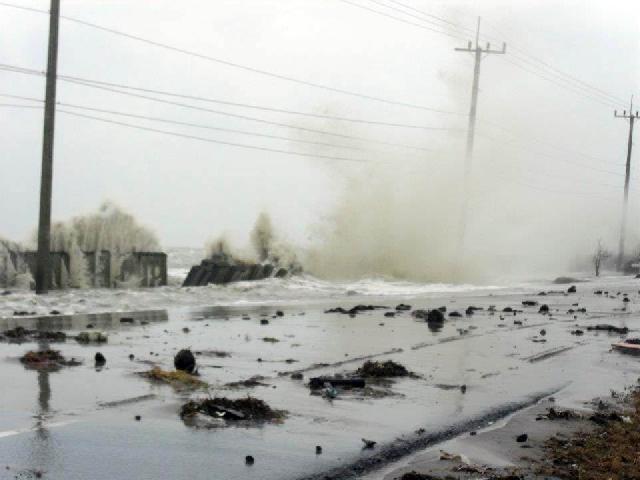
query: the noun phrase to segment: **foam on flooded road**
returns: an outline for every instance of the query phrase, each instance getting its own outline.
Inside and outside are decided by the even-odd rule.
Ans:
[[[85,329],[88,322],[109,334],[107,345],[82,345],[72,340],[51,346],[69,357],[84,359],[84,365],[47,373],[27,370],[16,359],[26,351],[38,347],[37,343],[0,344],[0,379],[6,393],[0,396],[0,433],[0,457],[0,467],[10,466],[13,474],[21,469],[41,469],[47,478],[144,479],[172,478],[269,479],[321,478],[331,470],[337,479],[367,471],[433,442],[486,424],[545,395],[563,395],[567,402],[578,402],[634,382],[640,375],[639,361],[608,350],[618,336],[588,332],[578,337],[569,332],[577,327],[603,323],[639,328],[637,287],[620,281],[616,288],[629,293],[633,301],[624,312],[621,297],[605,298],[591,294],[596,285],[579,284],[577,295],[523,296],[490,291],[439,295],[407,296],[402,300],[420,308],[444,307],[462,312],[470,305],[485,308],[469,317],[448,318],[439,331],[405,313],[389,319],[382,309],[351,316],[323,313],[330,307],[355,305],[360,298],[345,295],[338,300],[295,301],[254,305],[183,308],[128,314],[134,324],[120,324],[122,314],[57,316],[44,319],[1,319],[0,331],[22,323],[26,328],[62,330],[71,335]],[[193,429],[184,425],[178,415],[181,403],[203,395],[152,383],[136,374],[157,365],[170,370],[176,350],[187,347],[199,353],[200,378],[210,384],[213,395],[235,397],[253,395],[290,414],[283,424],[267,424],[258,428]],[[341,395],[332,401],[310,394],[304,383],[285,374],[303,370],[305,377],[348,372],[360,367],[365,357],[400,362],[421,377],[399,379],[392,387],[393,395],[373,399]],[[266,385],[253,388],[230,388],[225,384],[260,375]],[[552,316],[538,314],[538,307],[523,308],[520,301],[526,298],[550,304]],[[387,297],[367,297],[367,303],[393,306],[401,300]],[[98,350],[107,358],[107,366],[97,372],[92,359]],[[363,451],[361,437],[378,441],[376,449]],[[576,301],[588,313],[566,314]],[[525,311],[516,315],[499,312],[508,305]],[[251,468],[244,464],[245,454],[257,459]],[[489,315],[488,306],[496,305],[497,314]],[[315,445],[323,446],[322,456],[315,453]],[[281,309],[285,316],[271,318]],[[264,342],[266,336],[279,341]]]

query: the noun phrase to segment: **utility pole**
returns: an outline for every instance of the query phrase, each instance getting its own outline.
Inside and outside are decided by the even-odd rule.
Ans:
[[[37,294],[44,294],[48,291],[51,275],[50,249],[51,211],[53,164],[55,114],[57,69],[59,20],[60,14],[60,0],[51,0],[49,34],[44,121],[41,178],[37,260],[35,278]]]
[[[455,51],[474,53],[475,59],[473,84],[472,89],[470,113],[469,114],[463,184],[463,204],[460,229],[458,250],[460,255],[463,250],[467,220],[471,169],[471,163],[473,155],[478,96],[481,64],[483,54],[506,54],[506,43],[503,43],[502,50],[492,50],[489,42],[484,48],[479,44],[480,28],[480,17],[478,17],[475,45],[475,48],[470,40],[466,48],[455,48]]]
[[[633,112],[633,96],[631,99],[629,113],[625,109],[621,115],[614,111],[614,117],[628,119],[629,121],[629,128],[627,152],[626,169],[624,189],[624,198],[620,233],[619,248],[619,252],[617,262],[617,268],[619,272],[623,269],[625,244],[626,228],[628,204],[628,196],[631,165],[633,138],[634,120],[638,118],[638,111]]]

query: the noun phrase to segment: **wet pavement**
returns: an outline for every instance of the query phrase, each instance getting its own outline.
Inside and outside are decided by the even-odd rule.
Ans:
[[[88,329],[108,333],[108,343],[84,345],[70,339],[63,343],[0,343],[0,478],[31,478],[41,471],[43,478],[62,479],[252,479],[322,478],[328,471],[335,479],[357,472],[377,478],[373,468],[395,459],[380,452],[413,453],[430,439],[446,437],[490,422],[545,395],[555,395],[569,406],[635,382],[640,376],[640,359],[609,351],[611,344],[623,337],[581,328],[604,322],[632,329],[629,336],[640,337],[639,280],[617,279],[604,284],[615,299],[593,294],[602,284],[578,283],[578,294],[538,296],[533,288],[528,295],[488,291],[439,295],[381,297],[339,296],[308,302],[186,308],[182,307],[127,313],[0,319],[0,332],[19,325],[40,331],[59,330],[71,335]],[[182,402],[210,394],[229,397],[254,396],[290,413],[283,423],[250,428],[241,427],[198,429],[185,426],[178,415]],[[367,359],[399,361],[421,377],[397,379],[391,387],[393,394],[380,398],[340,395],[332,401],[310,393],[305,384],[309,377],[354,371]],[[190,391],[150,382],[136,374],[157,365],[171,370],[175,353],[184,347],[203,354],[197,356],[201,379],[209,383],[209,392]],[[323,313],[335,305],[349,308],[360,303],[390,306],[405,302],[416,308],[446,307],[461,312],[462,318],[448,317],[439,331],[405,312],[394,317],[384,317],[385,309],[350,315]],[[27,351],[47,347],[60,350],[65,357],[81,359],[84,364],[52,372],[28,370],[17,359]],[[266,386],[231,388],[224,385],[257,375]],[[549,304],[551,316],[538,313],[538,307],[522,307],[522,299]],[[108,359],[105,367],[97,370],[92,359],[98,350]],[[362,450],[362,437],[379,442],[374,450]],[[485,308],[468,317],[463,314],[469,305]],[[290,379],[289,372],[304,371],[304,381]],[[245,455],[253,455],[256,464],[245,466]],[[585,307],[586,313],[567,314],[567,310]],[[631,301],[625,304],[617,291],[628,293]],[[547,285],[546,290],[566,290],[567,286]],[[524,313],[502,313],[508,305]],[[569,333],[577,328],[586,330],[581,337]],[[316,455],[315,445],[322,445],[322,455]],[[120,323],[123,317],[133,318],[133,323]],[[219,357],[213,351],[227,352],[229,356]],[[265,337],[276,338],[278,342],[264,342]],[[495,315],[486,310],[495,304]]]

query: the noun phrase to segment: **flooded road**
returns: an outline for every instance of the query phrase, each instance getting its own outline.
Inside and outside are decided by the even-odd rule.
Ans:
[[[47,345],[84,362],[52,372],[26,369],[18,360],[26,351],[46,348],[47,343],[0,343],[0,478],[28,478],[41,470],[43,478],[62,479],[253,479],[344,478],[367,474],[376,479],[376,468],[439,440],[481,427],[551,394],[568,406],[580,407],[584,400],[633,383],[640,377],[640,360],[609,351],[620,336],[585,330],[590,325],[605,323],[631,328],[630,336],[640,336],[638,280],[618,279],[604,284],[614,298],[592,293],[603,285],[579,282],[577,294],[537,296],[538,290],[530,289],[528,294],[493,290],[396,296],[331,295],[305,303],[300,301],[190,308],[181,304],[173,308],[128,312],[0,319],[0,332],[20,325],[30,329],[76,334],[89,326],[108,335],[108,343],[84,345],[73,340]],[[289,414],[282,424],[197,430],[184,424],[179,416],[180,407],[186,400],[208,395],[233,397],[254,396]],[[419,377],[396,379],[385,396],[341,395],[332,400],[311,394],[305,382],[312,376],[353,372],[367,359],[399,361]],[[209,392],[177,389],[150,381],[137,375],[155,365],[172,370],[174,353],[183,348],[191,348],[197,355],[201,379],[210,385]],[[324,311],[337,306],[348,308],[360,303],[389,306],[408,302],[414,309],[448,307],[443,328],[433,328],[406,312],[387,318],[383,309],[352,316]],[[226,386],[258,375],[264,385],[251,388]],[[550,315],[538,313],[539,307],[522,307],[523,299],[550,305]],[[93,358],[98,350],[108,359],[105,368],[95,368]],[[379,443],[373,450],[363,450],[362,437]],[[469,317],[464,312],[471,305],[482,308]],[[245,466],[245,455],[253,455],[256,464]],[[305,380],[293,380],[289,374],[300,371]],[[546,290],[566,290],[566,286],[548,285]],[[630,302],[624,303],[618,291],[629,294]],[[578,336],[570,333],[579,327],[585,334]],[[523,313],[502,312],[508,306]],[[459,311],[462,317],[448,317],[451,311]],[[121,323],[121,318],[133,318],[133,323]],[[322,455],[316,455],[315,446],[322,446]],[[586,312],[566,313],[584,307]]]

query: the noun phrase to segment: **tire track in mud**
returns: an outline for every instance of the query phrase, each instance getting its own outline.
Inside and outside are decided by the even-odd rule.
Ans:
[[[349,463],[326,470],[302,477],[298,477],[294,480],[351,480],[372,472],[411,454],[456,437],[464,433],[486,427],[489,423],[500,420],[516,412],[529,407],[543,399],[556,394],[568,384],[559,387],[535,393],[520,401],[496,406],[485,413],[471,418],[463,422],[431,432],[418,433],[420,430],[383,445],[372,454],[365,457],[357,458]]]

